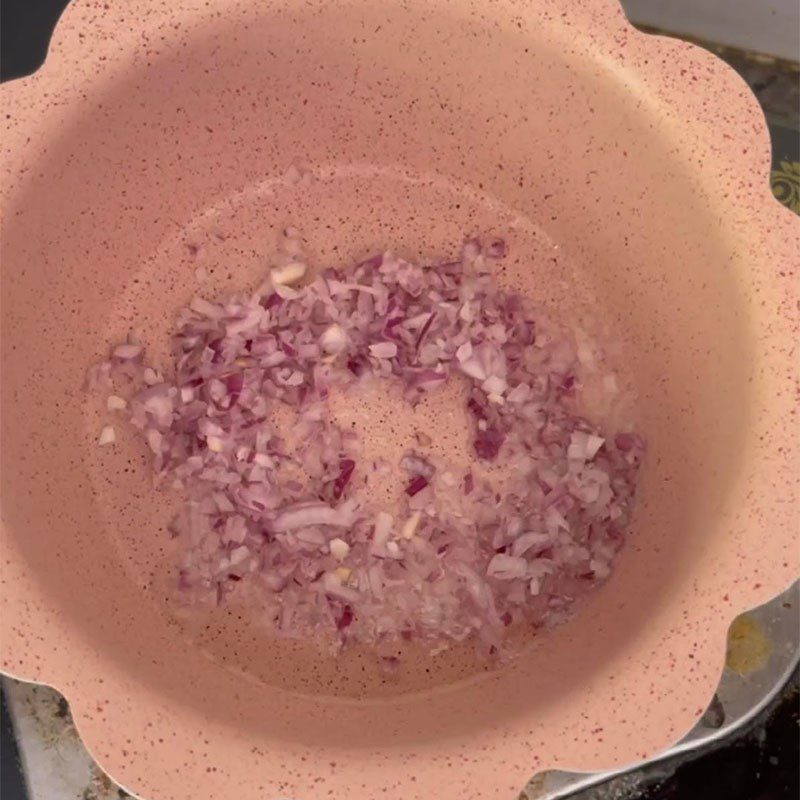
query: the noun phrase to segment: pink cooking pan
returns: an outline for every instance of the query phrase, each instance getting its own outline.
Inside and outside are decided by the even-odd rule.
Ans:
[[[798,576],[798,276],[800,221],[773,199],[768,186],[769,139],[759,106],[742,81],[716,58],[691,45],[636,32],[614,0],[172,0],[75,0],[59,22],[45,66],[35,75],[2,87],[2,669],[12,676],[51,684],[64,693],[91,754],[122,785],[151,800],[317,800],[492,800],[512,797],[541,769],[597,770],[652,756],[680,738],[707,708],[723,664],[726,628],[737,613],[768,600]],[[248,285],[262,272],[277,229],[290,222],[302,228],[313,254],[336,248],[344,261],[388,245],[413,253],[446,253],[473,228],[507,232],[525,291],[565,316],[587,308],[617,347],[649,450],[630,540],[611,579],[569,624],[542,634],[511,665],[489,667],[468,648],[425,657],[411,653],[390,679],[367,651],[330,657],[309,644],[273,640],[256,623],[222,613],[199,624],[173,612],[163,589],[168,502],[152,490],[144,444],[123,436],[115,448],[97,448],[98,408],[82,387],[87,368],[136,324],[157,352],[179,307],[198,291],[189,241],[205,247],[209,294]],[[290,164],[313,176],[306,187],[285,185]]]

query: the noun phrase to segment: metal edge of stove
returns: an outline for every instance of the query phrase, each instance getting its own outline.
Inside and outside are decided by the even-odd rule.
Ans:
[[[589,789],[679,756],[687,756],[723,743],[742,730],[781,693],[800,664],[800,580],[772,600],[737,618],[729,630],[729,655],[717,690],[705,714],[690,732],[675,745],[650,759],[602,772],[588,773],[551,770],[536,774],[523,791],[522,800],[562,800],[577,792]]]

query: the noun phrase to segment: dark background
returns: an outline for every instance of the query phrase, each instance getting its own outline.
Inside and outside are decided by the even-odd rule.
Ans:
[[[36,70],[44,60],[52,31],[68,0],[1,0],[0,5],[0,79],[7,80],[29,74]]]

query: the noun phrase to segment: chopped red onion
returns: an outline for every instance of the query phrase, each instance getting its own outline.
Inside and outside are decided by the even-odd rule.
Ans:
[[[354,618],[352,607],[346,603],[343,607],[341,612],[336,621],[337,630],[343,630],[351,624]]]
[[[487,575],[502,580],[512,580],[518,578],[526,578],[528,564],[524,558],[511,556],[503,554],[497,554],[490,561],[487,568]]]
[[[417,475],[407,484],[405,491],[408,496],[412,497],[417,494],[428,486],[429,482],[426,478],[421,475]]]
[[[592,433],[584,431],[574,431],[571,435],[567,453],[567,458],[584,461],[588,461],[594,458],[594,457],[604,442],[603,438]]]
[[[125,360],[131,360],[136,358],[142,354],[143,350],[143,346],[139,344],[123,343],[115,347],[113,351],[113,356],[118,359]]]
[[[402,458],[400,465],[401,467],[414,475],[423,477],[429,481],[435,472],[435,467],[427,460],[413,454],[408,454]]]
[[[304,502],[288,507],[284,507],[277,515],[272,522],[272,528],[276,531],[288,531],[298,528],[320,525],[338,527],[349,527],[353,521],[351,513],[343,507],[334,508],[322,503],[310,503]]]
[[[98,438],[98,445],[103,446],[113,444],[116,440],[115,429],[111,426],[104,426],[102,429]]]
[[[342,351],[347,343],[347,337],[341,326],[337,323],[333,323],[323,331],[319,339],[321,347],[325,352],[335,355]]]
[[[337,477],[333,482],[333,497],[337,500],[341,497],[352,476],[355,469],[355,461],[351,459],[342,459],[339,463],[339,473]]]
[[[281,636],[327,637],[339,644],[382,645],[414,639],[433,650],[474,635],[483,653],[500,652],[507,628],[558,623],[574,603],[608,577],[627,530],[645,445],[637,433],[601,430],[579,413],[582,368],[598,369],[598,354],[582,334],[579,342],[523,298],[496,285],[489,264],[508,255],[505,240],[468,240],[459,259],[424,268],[383,252],[347,270],[325,269],[309,284],[299,231],[286,229],[280,260],[257,291],[211,301],[196,296],[178,318],[169,369],[144,363],[144,348],[134,336],[113,348],[111,359],[90,369],[88,387],[105,387],[118,376],[134,383],[131,395],[107,394],[107,410],[124,415],[151,448],[155,473],[184,494],[184,502],[169,528],[179,549],[175,586],[185,603],[211,607],[247,592]],[[435,431],[416,435],[421,452],[407,452],[399,464],[358,466],[359,432],[340,429],[330,418],[327,403],[332,388],[354,391],[366,375],[394,383],[411,404],[457,374],[470,385],[466,401],[477,469],[460,469],[435,456]],[[370,490],[370,476],[395,470],[403,499],[394,516],[378,506]],[[493,461],[512,478],[500,493],[479,466]],[[297,415],[290,433],[272,421],[272,412],[286,405]],[[100,433],[99,445],[116,441],[113,426]],[[605,376],[601,384],[616,392],[614,376]],[[286,180],[305,180],[296,167]]]
[[[479,431],[474,443],[474,447],[478,458],[490,461],[496,459],[505,438],[505,433],[497,428],[488,428],[485,430]]]
[[[369,346],[370,355],[377,358],[393,358],[397,353],[397,345],[393,342],[381,342]]]
[[[125,399],[115,395],[110,395],[107,399],[107,410],[112,411],[118,410],[119,411],[123,410],[127,408],[127,402]]]
[[[507,246],[505,241],[500,238],[494,238],[489,241],[486,247],[486,257],[494,259],[500,259],[505,258],[507,251]]]

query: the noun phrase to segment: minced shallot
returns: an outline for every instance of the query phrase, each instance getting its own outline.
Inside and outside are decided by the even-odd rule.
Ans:
[[[425,268],[384,252],[345,271],[329,268],[303,286],[307,268],[296,245],[257,291],[212,301],[197,297],[179,314],[168,370],[146,364],[144,346],[131,336],[90,372],[93,385],[116,385],[106,405],[138,430],[152,452],[156,476],[184,496],[170,529],[178,544],[177,592],[187,605],[215,606],[242,592],[277,634],[372,646],[413,639],[432,650],[473,636],[485,652],[499,651],[506,631],[516,626],[537,627],[561,621],[573,603],[607,577],[626,535],[645,443],[636,433],[602,431],[580,412],[579,360],[573,339],[517,294],[500,288],[491,275],[491,261],[506,257],[506,242],[470,239],[458,259]],[[402,501],[400,509],[379,509],[356,476],[376,466],[359,463],[358,431],[341,430],[330,418],[327,400],[332,389],[354,391],[365,377],[393,382],[411,405],[455,376],[467,383],[474,469],[462,470],[411,449],[395,468]],[[283,404],[297,412],[299,444],[291,447],[270,414]],[[507,464],[517,478],[499,493],[480,466]],[[114,427],[102,430],[98,444],[114,444]],[[431,438],[421,433],[416,441],[423,448]]]

